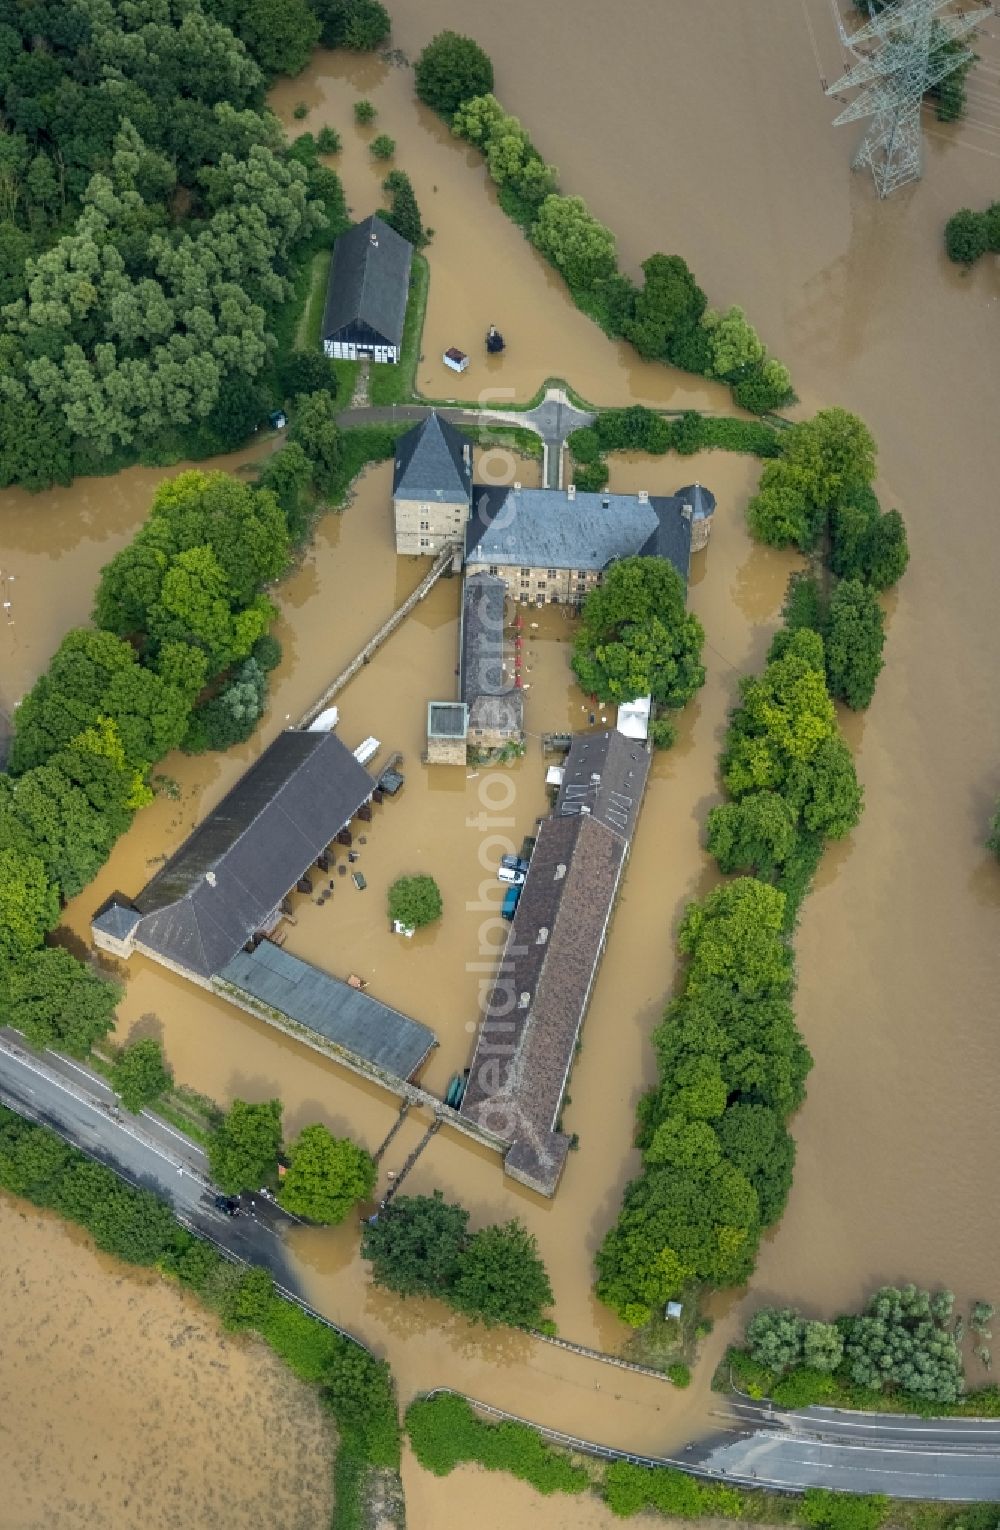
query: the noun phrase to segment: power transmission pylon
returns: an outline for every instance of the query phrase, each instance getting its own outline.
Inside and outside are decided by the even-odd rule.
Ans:
[[[951,0],[894,0],[850,36],[840,23],[841,41],[859,61],[825,92],[833,96],[861,86],[860,93],[833,121],[837,126],[869,116],[873,119],[853,162],[853,168],[870,167],[881,199],[922,174],[921,103],[926,91],[975,57],[968,49],[946,52],[940,45],[968,34],[992,13],[992,7],[937,16]]]

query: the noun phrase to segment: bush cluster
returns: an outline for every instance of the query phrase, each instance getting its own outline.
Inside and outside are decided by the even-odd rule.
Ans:
[[[682,257],[655,253],[644,262],[641,288],[618,270],[615,235],[592,215],[582,198],[560,194],[557,169],[543,160],[519,120],[506,112],[492,91],[493,71],[488,58],[472,40],[449,32],[434,39],[417,62],[417,94],[450,120],[453,133],[482,149],[503,210],[524,229],[529,238],[564,278],[576,303],[611,335],[629,340],[642,356],[727,382],[738,405],[760,414],[795,401],[788,370],[768,353],[740,308],[720,313],[708,309],[706,297]]]
[[[349,1139],[334,1137],[322,1123],[307,1125],[285,1150],[284,1172],[279,1178],[278,1169],[282,1153],[282,1103],[277,1099],[252,1104],[237,1098],[212,1132],[206,1150],[214,1179],[228,1195],[278,1183],[278,1200],[288,1211],[309,1221],[330,1225],[341,1223],[357,1203],[371,1196],[376,1176],[376,1165],[370,1153]]]
[[[608,482],[607,454],[618,451],[640,451],[660,456],[671,450],[685,456],[715,448],[769,458],[781,456],[785,432],[763,422],[708,416],[690,410],[672,420],[639,404],[625,408],[600,411],[592,425],[570,433],[568,442],[575,464],[574,481],[580,489],[598,491]]]
[[[534,1238],[519,1221],[489,1225],[470,1235],[467,1228],[469,1213],[463,1206],[445,1201],[439,1191],[430,1196],[398,1196],[363,1228],[361,1255],[372,1263],[372,1281],[403,1296],[424,1295],[444,1301],[474,1322],[532,1329],[545,1322],[543,1311],[553,1300],[553,1293]]]
[[[623,702],[649,694],[657,707],[676,711],[685,705],[705,681],[705,671],[700,659],[705,635],[698,618],[686,610],[686,583],[669,562],[661,558],[630,557],[615,563],[584,601],[570,664],[583,691],[604,701]]]
[[[422,1467],[442,1477],[464,1462],[474,1462],[490,1471],[503,1471],[527,1483],[545,1496],[554,1492],[576,1493],[585,1492],[589,1485],[587,1472],[547,1445],[535,1429],[509,1420],[495,1425],[480,1420],[463,1396],[440,1394],[412,1402],[406,1412],[405,1423],[413,1450]]]
[[[768,1395],[783,1406],[808,1406],[822,1401],[863,1407],[883,1393],[909,1403],[943,1405],[956,1404],[964,1390],[962,1359],[953,1324],[954,1297],[950,1291],[927,1292],[909,1284],[901,1288],[885,1287],[874,1293],[860,1314],[843,1315],[831,1323],[804,1320],[794,1309],[759,1309],[746,1329],[747,1351],[738,1352],[742,1376],[752,1375],[755,1392]]]

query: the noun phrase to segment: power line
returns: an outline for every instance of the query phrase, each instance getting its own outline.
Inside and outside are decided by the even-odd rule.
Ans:
[[[922,174],[921,104],[927,91],[975,57],[967,48],[946,51],[941,45],[964,37],[993,12],[989,9],[937,16],[950,0],[895,0],[849,36],[840,24],[841,40],[858,61],[837,81],[827,87],[826,93],[839,99],[842,92],[858,90],[852,102],[833,120],[836,126],[868,117],[872,121],[852,164],[854,168],[869,167],[879,196],[884,198]]]

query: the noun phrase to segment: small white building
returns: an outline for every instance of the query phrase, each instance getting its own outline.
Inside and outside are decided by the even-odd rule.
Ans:
[[[469,366],[469,356],[457,347],[451,347],[444,352],[442,358],[444,364],[452,370],[458,373],[464,372]]]
[[[644,741],[648,739],[651,708],[651,696],[647,695],[619,705],[617,717],[617,731],[630,738]]]

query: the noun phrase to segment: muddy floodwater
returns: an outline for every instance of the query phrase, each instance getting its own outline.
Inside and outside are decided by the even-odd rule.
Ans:
[[[209,1524],[228,1530],[267,1525],[275,1530],[324,1530],[330,1517],[333,1435],[314,1390],[299,1383],[265,1346],[222,1335],[216,1320],[189,1297],[156,1276],[131,1270],[94,1250],[84,1234],[12,1198],[0,1194],[0,1280],[3,1290],[3,1354],[0,1363],[0,1410],[4,1419],[3,1484],[0,1524],[8,1530],[181,1530]]]
[[[999,41],[977,38],[968,122],[946,128],[928,122],[925,179],[883,204],[849,167],[856,129],[834,129],[820,83],[842,67],[829,6],[637,0],[630,7],[428,0],[395,16],[394,43],[411,57],[443,26],[475,33],[494,59],[497,91],[563,178],[618,235],[621,263],[631,271],[656,248],[685,255],[716,306],[738,301],[792,372],[804,412],[840,403],[867,419],[880,446],[879,494],[908,519],[912,566],[888,604],[887,664],[869,713],[844,719],[867,798],[861,827],[827,855],[797,932],[798,1018],[817,1063],[794,1128],[799,1155],[791,1201],[746,1293],[715,1300],[716,1327],[689,1392],[588,1363],[515,1335],[478,1335],[429,1304],[389,1302],[367,1287],[354,1229],[297,1233],[292,1246],[311,1298],[390,1356],[404,1399],[423,1386],[444,1383],[579,1433],[655,1451],[708,1426],[710,1363],[753,1305],[786,1299],[828,1316],[887,1279],[949,1284],[962,1299],[999,1297],[1000,1233],[988,1199],[989,1167],[1000,1155],[997,1082],[1000,1059],[1000,872],[981,847],[992,802],[1000,794],[999,631],[994,609],[1000,584],[998,263],[990,258],[965,275],[944,259],[940,229],[952,211],[997,197]],[[762,661],[795,557],[751,545],[742,520],[758,464],[711,453],[695,459],[615,460],[612,487],[668,492],[697,476],[720,500],[710,547],[695,560],[690,601],[705,625],[707,684],[681,719],[679,743],[656,763],[563,1121],[581,1140],[552,1204],[505,1183],[495,1158],[443,1129],[418,1161],[408,1188],[460,1196],[481,1220],[518,1214],[533,1228],[551,1272],[563,1334],[617,1348],[624,1331],[590,1296],[591,1259],[633,1170],[632,1113],[654,1070],[648,1037],[676,975],[673,934],[685,901],[713,885],[701,842],[706,812],[718,798],[717,749],[741,674]],[[480,159],[416,104],[405,66],[319,53],[308,71],[273,94],[284,121],[304,101],[306,130],[333,124],[345,140],[336,164],[358,217],[377,205],[379,177],[351,113],[354,99],[371,98],[432,228],[430,301],[417,381],[430,397],[527,396],[554,374],[597,402],[730,408],[723,390],[631,357],[576,311],[549,269],[498,209]],[[404,755],[405,791],[376,811],[361,853],[369,891],[338,885],[324,907],[301,900],[294,947],[427,1021],[440,1039],[426,1079],[438,1091],[469,1054],[484,911],[467,908],[500,850],[478,825],[486,773],[420,767],[426,700],[453,694],[459,587],[445,579],[338,700],[346,740],[372,734]],[[144,810],[97,883],[67,911],[67,927],[83,939],[93,907],[115,887],[134,892],[284,723],[298,715],[422,573],[391,555],[388,467],[367,474],[345,515],[325,518],[301,567],[277,591],[285,653],[265,725],[247,746],[221,757],[164,762],[179,791]],[[219,1098],[282,1096],[291,1129],[317,1118],[377,1146],[396,1117],[393,1098],[148,963],[134,960],[119,1027],[159,1032],[179,1078]],[[31,497],[0,495],[0,568],[30,553],[40,571],[18,621],[38,623],[33,650],[12,683],[10,636],[0,627],[4,699],[19,696],[66,627],[88,610],[94,572],[144,515],[155,473]],[[526,633],[528,753],[502,776],[514,790],[503,832],[518,840],[545,809],[539,731],[590,720],[568,670],[569,623],[550,611]],[[450,1487],[408,1471],[416,1524],[449,1527],[504,1506],[498,1523],[583,1524],[590,1506],[537,1501],[518,1486],[491,1477],[483,1508],[464,1471]],[[443,922],[410,944],[387,935],[382,902],[386,883],[401,870],[431,870],[445,891]],[[380,1166],[397,1171],[427,1124],[416,1111]],[[491,321],[506,333],[508,352],[488,366],[481,339]],[[440,351],[457,343],[474,358],[460,379],[440,365]]]

